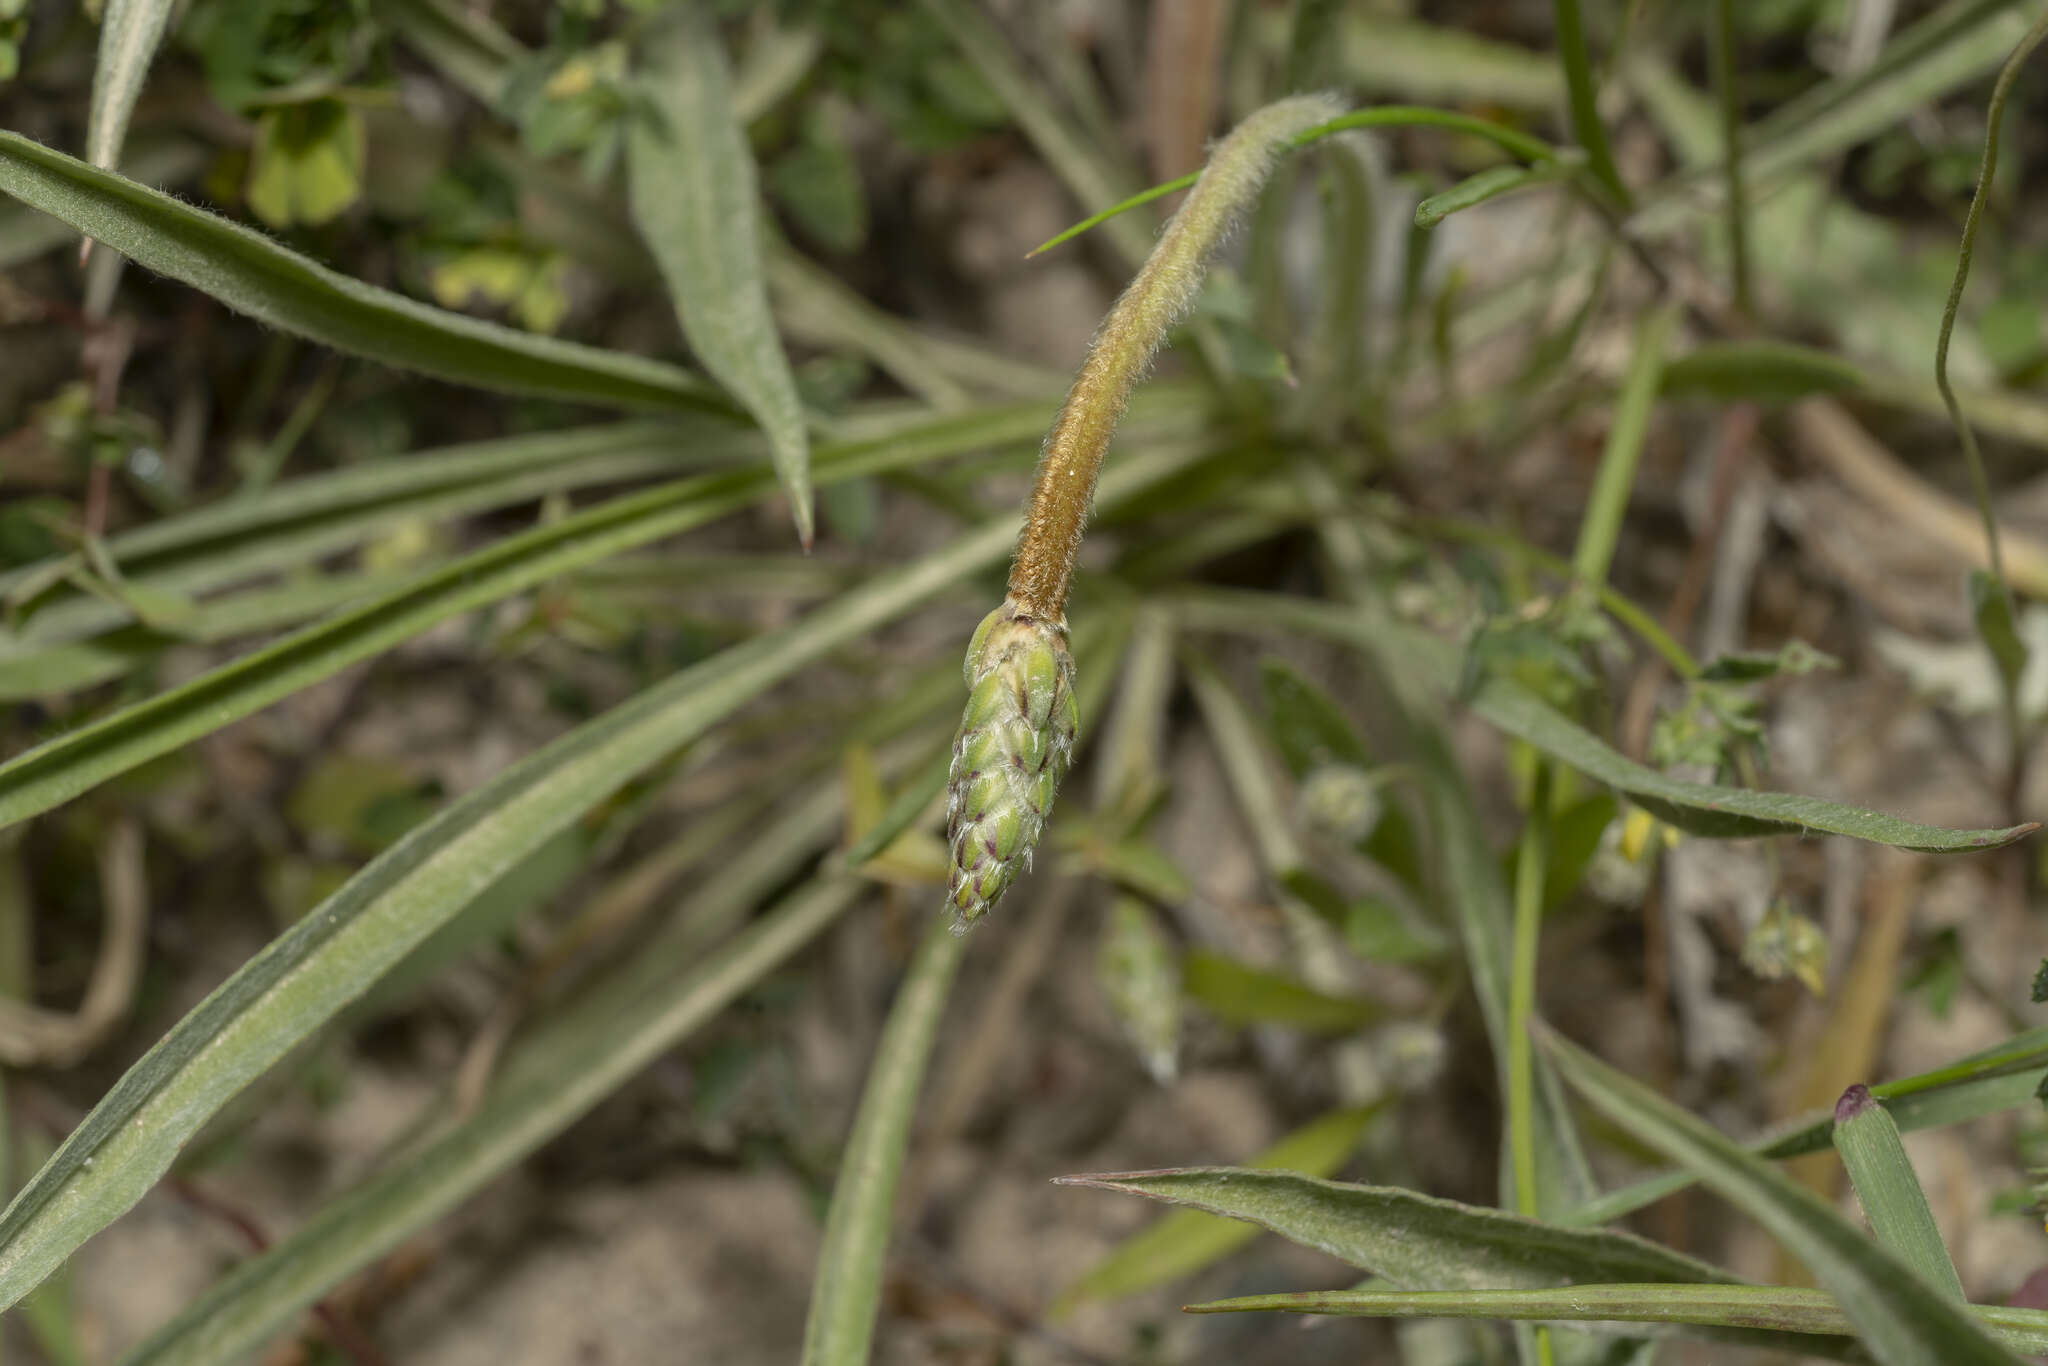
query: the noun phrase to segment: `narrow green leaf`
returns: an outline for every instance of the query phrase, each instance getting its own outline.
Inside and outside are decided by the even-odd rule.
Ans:
[[[466,92],[490,106],[496,106],[515,64],[529,55],[521,44],[477,10],[453,0],[372,0],[371,13]]]
[[[1885,1366],[2017,1366],[2019,1359],[2000,1345],[1981,1324],[1850,1224],[1818,1195],[1657,1094],[1546,1029],[1539,1038],[1569,1084],[1591,1105],[1638,1140],[1695,1172],[1703,1182],[1751,1216],[1808,1267],[1841,1307],[1870,1351]]]
[[[743,470],[685,480],[610,501],[487,547],[376,599],[329,618],[164,693],[122,709],[0,764],[0,827],[47,809],[113,775],[213,730],[455,615],[530,587],[554,576],[702,523],[752,503],[770,482],[763,471]],[[970,448],[996,436],[1009,418],[979,416],[949,419],[878,441],[851,444],[833,449],[820,477],[831,481],[911,463],[940,451]]]
[[[1598,586],[1607,582],[1609,568],[1630,498],[1664,366],[1664,353],[1679,316],[1679,305],[1669,302],[1648,314],[1636,331],[1629,367],[1618,396],[1597,474],[1582,521],[1574,559],[1575,578],[1583,585]]]
[[[1349,718],[1329,694],[1277,656],[1260,659],[1260,683],[1266,706],[1268,731],[1292,775],[1299,781],[1316,768],[1334,762],[1362,769],[1372,768],[1372,756]]]
[[[1568,177],[1576,168],[1568,162],[1554,161],[1529,166],[1503,165],[1488,168],[1468,177],[1449,189],[1420,200],[1414,214],[1415,227],[1432,229],[1453,214],[1525,188],[1555,183]]]
[[[1512,155],[1534,163],[1554,163],[1558,157],[1556,149],[1528,135],[1499,123],[1456,112],[1416,106],[1384,106],[1353,112],[1307,130],[1289,140],[1292,147],[1301,148],[1338,133],[1356,129],[1411,126],[1435,127],[1486,139]],[[1142,205],[1193,185],[1201,174],[1197,172],[1142,190],[1079,222],[1034,248],[1027,256],[1035,256]],[[931,3],[951,4],[953,0],[927,0]]]
[[[350,279],[237,224],[9,132],[0,132],[0,191],[55,217],[141,265],[203,291],[227,306],[277,328],[394,367],[496,391],[634,408],[725,408],[724,399],[691,372],[653,360],[543,337],[447,311]]]
[[[1020,128],[1081,204],[1113,204],[1123,199],[1132,177],[1097,145],[1074,129],[1021,59],[1016,47],[980,8],[969,0],[923,0],[923,10],[945,31],[1010,112]],[[1145,223],[1116,217],[1108,233],[1112,246],[1133,268],[1148,258],[1154,241]]]
[[[1185,1307],[1188,1313],[1257,1311],[1385,1317],[1441,1317],[1684,1325],[1743,1330],[1751,1345],[1807,1355],[1859,1357],[1848,1318],[1827,1292],[1799,1287],[1730,1285],[1609,1284],[1533,1290],[1403,1291],[1362,1290],[1245,1296]],[[2032,1354],[2048,1353],[2048,1311],[1973,1304],[1968,1309],[2012,1350]],[[1838,1344],[1812,1340],[1817,1335],[1844,1337]],[[1805,1340],[1782,1338],[1779,1334],[1805,1334]]]
[[[0,1216],[0,1309],[16,1302],[90,1236],[142,1197],[200,1125],[239,1090],[332,1016],[540,842],[565,827],[649,767],[776,684],[1009,553],[1016,518],[1004,515],[916,563],[876,578],[787,627],[751,640],[651,688],[517,763],[411,832],[242,967],[129,1070]],[[1183,445],[1131,457],[1105,474],[1099,495],[1107,505],[1192,463],[1200,450]]]
[[[2003,1044],[1936,1070],[1871,1088],[1903,1132],[1963,1122],[2023,1105],[2032,1099],[2035,1083],[2048,1069],[2048,1028],[2022,1034]],[[1694,1183],[1693,1173],[1676,1170],[1613,1190],[1559,1216],[1562,1222],[1583,1225],[1608,1223]],[[1832,1111],[1795,1120],[1746,1146],[1761,1157],[1780,1159],[1823,1150],[1831,1144],[1834,1121]]]
[[[1346,19],[1340,60],[1344,81],[1367,93],[1451,105],[1495,105],[1548,118],[1560,106],[1564,89],[1557,63],[1529,47],[1479,36],[1465,28],[1395,17],[1389,10],[1349,8]]]
[[[2019,635],[2012,614],[2012,597],[1988,571],[1972,570],[1966,583],[1973,622],[1980,638],[1986,646],[1998,670],[2003,689],[2008,697],[2014,697],[2027,664],[2027,647]]]
[[[240,1264],[122,1360],[122,1366],[209,1366],[254,1352],[345,1279],[399,1246],[562,1130],[786,961],[838,918],[863,890],[858,880],[841,878],[808,883],[730,942],[694,965],[676,953],[670,936],[595,985],[565,1012],[542,1026],[509,1057],[475,1113],[440,1124],[421,1141],[334,1201],[269,1250]]]
[[[119,165],[128,124],[145,78],[174,7],[174,0],[108,0],[103,12],[87,134],[87,159],[96,167],[111,171]]]
[[[1916,1271],[1926,1283],[1961,1303],[1966,1297],[1923,1190],[1901,1140],[1898,1126],[1867,1086],[1855,1085],[1847,1090],[1836,1107],[1833,1139],[1878,1241]]]
[[[1616,788],[1669,823],[1694,834],[1717,838],[1744,838],[1775,834],[1831,833],[1931,854],[2001,848],[2037,830],[2035,822],[2001,829],[1945,829],[1816,798],[1712,786],[1675,780],[1628,759],[1511,678],[1496,675],[1484,678],[1466,705],[1494,726]],[[1459,647],[1367,609],[1265,594],[1207,590],[1178,598],[1190,624],[1252,632],[1294,629],[1352,642],[1389,661],[1389,676],[1397,686],[1438,699],[1454,696],[1462,670]]]
[[[864,1366],[869,1361],[898,1183],[909,1145],[911,1122],[952,985],[969,941],[944,917],[932,916],[876,1047],[851,1134],[842,1153],[813,1284],[802,1359],[805,1366]]]
[[[1403,1286],[1421,1289],[1539,1288],[1586,1282],[1631,1281],[1735,1283],[1731,1274],[1631,1234],[1566,1228],[1498,1210],[1428,1196],[1412,1190],[1331,1181],[1291,1171],[1196,1167],[1161,1171],[1060,1177],[1057,1184],[1085,1186],[1134,1194],[1257,1225]]]
[[[1343,1033],[1361,1028],[1384,1016],[1380,1006],[1366,999],[1338,997],[1319,992],[1281,974],[1259,969],[1211,949],[1197,948],[1189,951],[1183,964],[1184,984],[1188,997],[1225,1022],[1240,1026],[1272,1024],[1318,1033]]]
[[[105,548],[131,586],[195,598],[359,547],[404,524],[432,524],[557,493],[738,463],[761,454],[757,436],[725,420],[691,417],[661,422],[637,422],[421,452],[310,476],[148,524],[110,539]],[[133,622],[133,614],[108,596],[78,594],[36,602],[27,620],[12,635],[0,626],[0,656],[85,639]],[[48,574],[61,573],[66,561],[56,558],[0,573],[0,599]]]
[[[763,276],[756,167],[732,106],[725,55],[717,30],[696,7],[685,7],[682,15],[643,39],[639,87],[646,103],[631,122],[628,143],[629,190],[633,216],[668,285],[683,332],[700,362],[761,423],[804,546],[815,534],[809,444],[802,407],[770,313]]]
[[[1170,1213],[1129,1238],[1059,1295],[1047,1315],[1057,1321],[1082,1301],[1125,1297],[1193,1274],[1217,1262],[1257,1236],[1257,1229],[1245,1223],[1189,1209]],[[1282,1169],[1320,1177],[1336,1170],[1351,1156],[1379,1106],[1335,1110],[1282,1138],[1247,1164],[1254,1170]],[[1091,1184],[1094,1177],[1056,1178],[1059,1184]]]
[[[1854,364],[1820,348],[1774,340],[1708,341],[1666,364],[1659,391],[1666,397],[1701,397],[1723,401],[1790,402],[1816,394],[1853,392],[1866,386],[1864,372]]]

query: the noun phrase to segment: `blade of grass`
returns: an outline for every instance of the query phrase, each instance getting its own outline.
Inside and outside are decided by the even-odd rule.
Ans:
[[[1590,587],[1605,584],[1635,480],[1651,414],[1660,387],[1665,351],[1679,315],[1679,304],[1671,300],[1646,315],[1636,335],[1630,365],[1619,393],[1602,457],[1583,519],[1574,557],[1574,572],[1579,582]]]
[[[1539,759],[1527,798],[1524,826],[1516,845],[1513,893],[1513,917],[1507,1007],[1507,1136],[1514,1179],[1512,1197],[1516,1211],[1532,1218],[1540,1213],[1535,1107],[1536,1079],[1528,1026],[1535,1013],[1537,959],[1550,840],[1551,772],[1548,762]]]
[[[1931,1072],[1870,1088],[1903,1131],[1960,1123],[2027,1104],[2048,1067],[2048,1030],[2034,1030],[2002,1045]],[[1692,1172],[1672,1171],[1616,1189],[1559,1216],[1562,1222],[1583,1225],[1608,1223],[1696,1182]],[[1748,1150],[1764,1158],[1780,1159],[1825,1150],[1832,1141],[1834,1118],[1831,1112],[1796,1121],[1747,1145]]]
[[[1572,163],[1560,160],[1529,166],[1505,165],[1488,168],[1464,179],[1449,189],[1421,200],[1415,209],[1414,222],[1418,228],[1435,227],[1451,215],[1523,189],[1555,183],[1568,178],[1576,169]]]
[[[1620,790],[1667,821],[1693,833],[1716,838],[1745,838],[1771,834],[1832,833],[1921,852],[1959,853],[2002,847],[2035,831],[2034,823],[1999,829],[1950,830],[1816,798],[1681,782],[1631,761],[1512,679],[1496,677],[1484,680],[1466,705],[1494,726]],[[1290,629],[1353,643],[1394,664],[1388,676],[1403,689],[1438,700],[1454,696],[1461,673],[1459,647],[1360,607],[1344,607],[1278,595],[1202,589],[1174,595],[1187,623],[1204,628],[1257,633]]]
[[[372,0],[372,15],[467,93],[489,106],[497,106],[514,65],[529,54],[519,42],[478,11],[449,0]]]
[[[1554,32],[1559,61],[1563,69],[1574,134],[1586,153],[1590,172],[1625,212],[1632,199],[1619,174],[1597,106],[1597,96],[1579,0],[1553,0]]]
[[[909,1147],[911,1123],[952,986],[969,940],[946,919],[933,915],[898,993],[872,1060],[853,1128],[841,1156],[812,1289],[802,1359],[805,1366],[863,1366],[869,1359],[898,1184]]]
[[[1960,1280],[1902,1142],[1897,1124],[1864,1085],[1849,1087],[1836,1107],[1833,1141],[1878,1241],[1905,1262],[1928,1284],[1961,1303],[1966,1299]]]
[[[689,6],[638,44],[644,57],[638,84],[647,105],[629,125],[627,164],[632,214],[668,286],[681,327],[699,361],[761,423],[801,541],[807,550],[815,536],[809,443],[802,406],[769,309],[763,275],[756,167],[730,99],[730,80],[721,38],[705,14]]]
[[[1647,1281],[1682,1283],[1737,1282],[1732,1274],[1630,1234],[1564,1228],[1515,1214],[1428,1196],[1412,1190],[1332,1181],[1292,1171],[1218,1167],[1058,1177],[1056,1183],[1133,1194],[1253,1224],[1403,1286],[1421,1289],[1541,1288],[1582,1282]]]
[[[92,722],[0,764],[0,827],[47,809],[105,779],[211,731],[452,616],[533,586],[550,578],[744,507],[759,497],[769,482],[762,471],[746,470],[682,481],[611,501],[489,546],[378,599],[311,626],[168,691]],[[1012,415],[950,419],[882,440],[835,447],[821,464],[822,483],[900,466],[937,453],[974,447],[990,440],[1016,439]]]
[[[863,888],[852,878],[814,880],[727,944],[695,964],[660,947],[640,956],[581,995],[576,1004],[536,1032],[507,1063],[476,1111],[443,1127],[337,1199],[265,1253],[242,1263],[121,1360],[123,1366],[208,1366],[253,1352],[341,1282],[399,1246],[558,1133],[793,956],[855,902]]]
[[[108,0],[103,12],[87,131],[87,160],[100,169],[111,170],[118,168],[130,118],[145,78],[174,7],[173,0]]]
[[[778,683],[973,573],[997,564],[1013,545],[1016,518],[997,518],[916,563],[883,575],[781,630],[755,638],[674,676],[522,760],[411,832],[229,978],[124,1075],[0,1216],[0,1309],[15,1302],[84,1241],[141,1197],[200,1125],[234,1094],[361,992],[534,846],[574,821],[639,773]],[[1100,494],[1107,505],[1198,460],[1199,448],[1180,447],[1129,457],[1105,476]]]
[[[1466,114],[1418,106],[1385,106],[1350,113],[1296,135],[1288,144],[1297,149],[1348,130],[1384,127],[1427,126],[1484,138],[1514,156],[1531,163],[1555,162],[1558,150],[1537,139],[1496,122]],[[1197,172],[1145,189],[1078,223],[1036,247],[1027,256],[1035,256],[1142,205],[1193,185],[1201,174]]]
[[[1743,105],[1736,49],[1735,5],[1732,0],[1715,0],[1715,11],[1711,33],[1711,68],[1721,113],[1728,241],[1730,254],[1731,292],[1737,314],[1746,318],[1754,313],[1754,305],[1749,264],[1748,211],[1741,155],[1743,136]]]
[[[1120,202],[1133,177],[1075,131],[1023,65],[1013,44],[970,0],[923,0],[923,9],[943,28],[1011,113],[1020,128],[1081,204]],[[1109,231],[1111,244],[1129,268],[1139,266],[1150,254],[1154,237],[1146,224],[1122,218]]]
[[[9,132],[0,132],[0,193],[12,195],[149,269],[201,290],[233,310],[336,349],[401,369],[501,392],[636,408],[727,408],[726,399],[688,371],[654,360],[535,335],[437,308],[341,275],[244,227]]]
[[[1171,1212],[1118,1244],[1106,1257],[1062,1291],[1047,1311],[1048,1320],[1059,1321],[1085,1300],[1126,1297],[1193,1274],[1216,1263],[1256,1237],[1259,1229],[1243,1221],[1191,1209]],[[1372,1118],[1384,1107],[1377,1105],[1333,1111],[1290,1133],[1251,1160],[1249,1170],[1284,1170],[1316,1177],[1335,1171],[1352,1155]],[[1056,1178],[1057,1184],[1089,1184],[1093,1177]]]
[[[432,452],[307,477],[243,498],[230,499],[121,534],[104,544],[126,581],[144,591],[194,598],[358,547],[405,523],[434,523],[572,490],[740,463],[759,442],[732,423],[587,430]],[[112,598],[75,591],[38,600],[16,634],[0,634],[0,655],[92,637],[135,620],[132,610]],[[64,567],[62,556],[0,575],[0,595]]]
[[[1842,1308],[1867,1348],[1885,1366],[2018,1366],[2019,1358],[2001,1346],[1979,1322],[1841,1217],[1828,1203],[1683,1110],[1545,1028],[1538,1039],[1569,1084],[1592,1106],[1637,1139],[1697,1173],[1702,1181],[1754,1219],[1804,1263]]]
[[[1184,1307],[1187,1313],[1258,1311],[1384,1317],[1444,1317],[1684,1325],[1746,1330],[1752,1345],[1782,1352],[1855,1356],[1851,1322],[1825,1291],[1797,1287],[1732,1285],[1608,1284],[1532,1290],[1406,1291],[1357,1290],[1245,1296]],[[2048,1351],[2048,1312],[1974,1304],[1968,1309],[2012,1350],[2037,1355]],[[1836,1345],[1811,1340],[1819,1335],[1845,1337]]]

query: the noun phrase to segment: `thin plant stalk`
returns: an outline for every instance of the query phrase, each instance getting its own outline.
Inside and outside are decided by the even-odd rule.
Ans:
[[[842,1161],[828,1214],[808,1318],[802,1360],[804,1366],[864,1366],[870,1354],[896,1194],[909,1144],[911,1123],[951,988],[967,945],[943,919],[932,921],[899,991],[878,1045]]]
[[[1985,532],[1989,568],[1998,585],[2010,616],[2017,619],[2016,605],[2004,568],[1997,523],[1985,467],[1971,426],[1961,408],[1949,377],[1948,360],[1954,327],[1972,263],[1976,241],[1997,162],[2000,128],[2006,103],[2023,63],[2048,35],[2048,14],[2042,15],[2026,33],[2001,70],[1988,105],[1985,144],[1973,195],[1967,212],[1961,238],[1957,265],[1944,310],[1937,342],[1934,368],[1936,384],[1958,436]]]
[[[1535,1079],[1531,1022],[1535,1012],[1537,957],[1550,839],[1551,770],[1548,760],[1539,760],[1530,788],[1528,812],[1516,852],[1513,929],[1508,1006],[1508,1127],[1516,1212],[1532,1217],[1541,1215],[1535,1142]],[[1551,1366],[1552,1346],[1548,1329],[1540,1327],[1534,1333],[1536,1357],[1541,1366]]]
[[[1647,316],[1638,332],[1634,354],[1621,391],[1581,529],[1573,565],[1575,576],[1582,585],[1595,589],[1605,584],[1633,487],[1650,416],[1661,382],[1665,352],[1678,316],[1678,304],[1669,301]]]
[[[1745,319],[1752,317],[1754,305],[1749,253],[1747,195],[1741,157],[1743,134],[1743,109],[1736,55],[1735,0],[1716,0],[1711,42],[1713,75],[1722,121],[1727,220],[1733,300],[1738,314]]]
[[[1588,157],[1588,166],[1595,178],[1625,212],[1633,201],[1616,167],[1606,131],[1597,110],[1597,96],[1579,0],[1554,0],[1556,38],[1566,81],[1574,134]]]

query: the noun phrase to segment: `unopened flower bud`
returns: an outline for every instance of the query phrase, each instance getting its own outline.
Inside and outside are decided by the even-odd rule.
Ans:
[[[1066,644],[1064,622],[1046,622],[1019,613],[1011,600],[982,621],[971,641],[963,668],[970,695],[954,745],[948,784],[948,839],[951,861],[948,902],[962,930],[987,913],[1029,862],[1060,781],[1070,761],[1077,727],[1073,662]]]

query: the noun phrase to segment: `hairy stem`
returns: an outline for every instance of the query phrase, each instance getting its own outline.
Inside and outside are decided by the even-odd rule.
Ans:
[[[1128,398],[1169,331],[1194,301],[1206,260],[1262,186],[1278,153],[1299,133],[1335,118],[1341,109],[1325,96],[1309,95],[1282,100],[1250,116],[1219,144],[1189,197],[1167,225],[1151,255],[1105,319],[1061,411],[1045,441],[1025,525],[1012,568],[1009,591],[1018,615],[1050,622],[1062,621],[1076,556],[1101,465]]]

